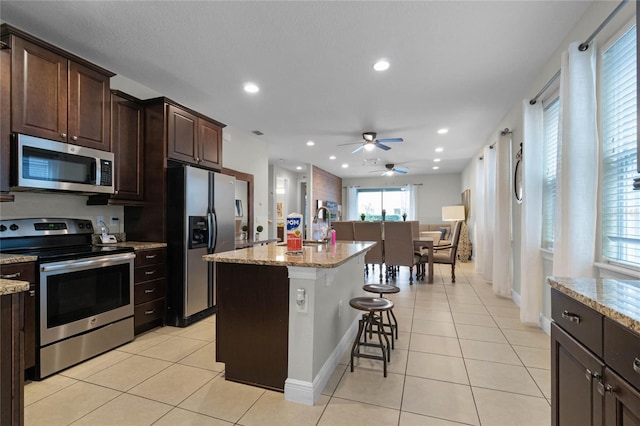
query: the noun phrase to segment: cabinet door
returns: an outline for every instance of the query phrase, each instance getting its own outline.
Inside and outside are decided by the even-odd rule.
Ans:
[[[10,98],[11,92],[11,51],[8,49],[0,49],[0,193],[9,192],[10,188],[10,148],[11,106]]]
[[[637,390],[607,367],[605,371],[604,381],[605,385],[605,424],[613,426],[640,426],[640,394]]]
[[[115,158],[115,193],[112,198],[132,200],[143,200],[143,157],[144,153],[143,128],[144,111],[142,106],[116,94],[112,94],[111,103],[111,114],[112,118],[111,125],[111,143]]]
[[[198,164],[199,154],[197,148],[197,117],[183,110],[172,105],[168,105],[168,132],[167,136],[168,150],[168,157],[176,160],[194,164]]]
[[[552,426],[574,425],[593,426],[603,424],[603,397],[598,391],[599,379],[604,373],[604,364],[589,351],[554,323],[551,324],[551,364],[552,386],[551,392],[552,400]]]
[[[110,150],[109,126],[110,122],[110,82],[109,77],[74,62],[70,61],[69,70],[68,136],[68,142],[86,147],[108,151]]]
[[[36,295],[36,285],[31,283],[29,291],[25,293],[24,300],[24,368],[27,369],[35,366],[36,350]]]
[[[199,118],[198,123],[198,139],[200,155],[200,164],[201,166],[219,170],[221,167],[222,129],[215,124]]]
[[[48,50],[13,36],[12,53],[12,92],[11,96],[12,108],[12,131],[50,139],[67,142],[67,88],[68,60]]]

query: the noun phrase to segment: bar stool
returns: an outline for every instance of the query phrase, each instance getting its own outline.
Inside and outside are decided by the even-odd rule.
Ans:
[[[358,333],[352,347],[350,360],[351,362],[351,372],[354,371],[353,357],[375,359],[383,361],[383,369],[384,377],[387,377],[387,362],[390,361],[390,352],[389,341],[387,337],[387,333],[384,332],[382,315],[386,311],[393,308],[393,302],[387,299],[375,297],[357,297],[350,300],[350,306],[355,309],[365,312],[359,322],[359,326]],[[382,355],[380,356],[360,353],[360,346],[377,347],[381,349]],[[366,330],[372,331],[375,325],[378,338],[378,344],[366,341]],[[383,336],[386,343],[386,345],[382,342]],[[365,335],[363,341],[363,332]]]
[[[388,335],[392,336],[391,344],[392,349],[395,349],[394,344],[394,335],[396,340],[398,339],[398,323],[392,308],[386,311],[387,320],[386,324],[383,320],[383,332]],[[395,294],[400,292],[400,289],[397,287],[392,285],[378,284],[365,284],[362,289],[371,293],[379,293],[380,298],[384,298],[384,294]],[[384,327],[387,327],[391,330],[388,332],[384,331]]]

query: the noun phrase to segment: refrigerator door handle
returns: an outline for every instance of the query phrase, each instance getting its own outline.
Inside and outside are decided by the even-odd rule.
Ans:
[[[212,251],[213,245],[213,218],[212,214],[209,210],[207,213],[208,238],[207,247],[209,251]]]
[[[214,253],[217,245],[217,235],[218,231],[217,226],[217,217],[215,209],[216,208],[212,209],[212,210],[210,214],[212,219],[213,225],[213,226],[210,230],[210,234],[212,242],[211,248],[211,252]]]

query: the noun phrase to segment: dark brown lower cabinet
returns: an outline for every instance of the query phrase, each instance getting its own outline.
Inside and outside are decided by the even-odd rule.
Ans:
[[[23,354],[24,340],[24,322],[23,303],[24,293],[0,296],[0,349],[2,361],[0,363],[0,425],[24,425],[24,358]]]
[[[288,371],[289,280],[287,267],[242,264],[216,263],[216,298],[217,302],[216,325],[216,360],[225,363],[225,379],[248,384],[274,390],[283,391]]]
[[[552,289],[552,317],[551,332],[552,426],[591,425],[589,426],[640,426],[640,336],[621,324],[596,312],[587,306]]]
[[[166,248],[159,248],[157,249],[152,249],[136,251],[135,267],[134,272],[134,322],[135,334],[139,334],[148,330],[165,324],[165,313],[166,309],[165,302],[166,276]]]

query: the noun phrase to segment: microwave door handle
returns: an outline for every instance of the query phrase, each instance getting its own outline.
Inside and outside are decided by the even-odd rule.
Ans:
[[[91,167],[93,170],[92,169],[92,174],[93,182],[90,182],[94,185],[100,182],[100,168],[101,170],[100,163],[100,159],[98,158],[94,158],[94,162],[93,162]]]

